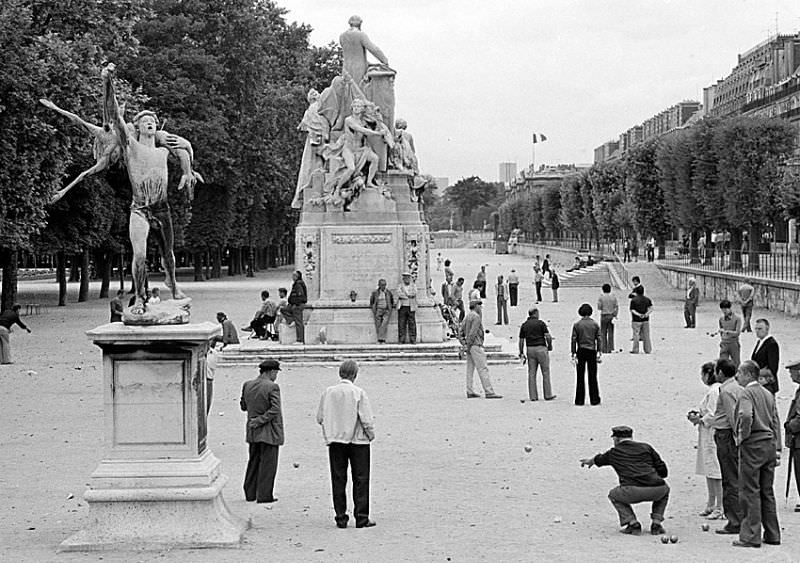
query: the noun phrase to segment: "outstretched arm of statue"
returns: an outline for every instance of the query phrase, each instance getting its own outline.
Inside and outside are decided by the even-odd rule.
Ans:
[[[186,139],[178,135],[161,130],[157,132],[155,138],[157,146],[164,146],[176,155],[175,151],[182,150],[187,152],[191,161],[193,162],[193,151],[191,143]]]
[[[101,72],[101,78],[103,79],[104,93],[104,110],[110,121],[114,126],[115,131],[123,148],[127,147],[129,141],[129,137],[127,128],[119,108],[114,89],[112,77],[116,67],[113,63],[109,63]]]
[[[69,119],[75,124],[83,128],[95,137],[102,133],[102,128],[86,121],[77,115],[61,108],[49,100],[40,97],[39,102],[46,107],[61,114]]]
[[[355,131],[359,132],[363,134],[376,136],[383,136],[384,134],[382,130],[374,130],[366,127],[362,125],[360,121],[351,116],[345,120],[346,125]]]

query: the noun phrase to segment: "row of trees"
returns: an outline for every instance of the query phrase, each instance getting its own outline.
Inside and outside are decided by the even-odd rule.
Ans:
[[[741,249],[744,231],[749,235],[749,251],[756,253],[762,233],[772,229],[777,220],[800,217],[800,180],[794,168],[785,165],[795,148],[797,133],[795,127],[782,120],[738,117],[730,119],[705,119],[693,127],[635,146],[620,160],[596,164],[586,171],[566,177],[560,186],[551,186],[541,191],[518,194],[499,207],[501,230],[506,232],[519,227],[533,240],[549,237],[576,236],[590,246],[595,241],[654,236],[662,254],[665,239],[679,229],[689,234],[693,258],[697,259],[698,241],[702,235],[709,242],[713,231],[730,231],[732,249]],[[734,263],[741,260],[741,254],[733,252]]]
[[[87,134],[37,102],[43,96],[95,123],[101,123],[101,68],[108,62],[117,63],[119,91],[128,116],[144,108],[155,110],[166,129],[192,141],[197,168],[207,183],[198,185],[193,208],[176,188],[176,177],[169,180],[177,248],[192,256],[197,279],[202,279],[204,262],[215,277],[221,274],[222,256],[228,254],[229,274],[268,265],[292,243],[292,229],[297,217],[289,208],[302,148],[301,134],[295,130],[306,106],[305,94],[312,86],[321,91],[340,70],[341,56],[338,46],[310,47],[308,26],[286,23],[284,10],[268,0],[121,0],[53,2],[49,0],[4,0],[0,7],[0,89],[4,94],[0,109],[0,230],[0,266],[3,272],[2,308],[16,300],[16,271],[19,253],[56,254],[64,304],[67,258],[77,256],[82,284],[79,300],[87,299],[90,260],[104,279],[101,296],[106,296],[112,269],[129,247],[126,222],[131,190],[124,170],[112,167],[106,174],[86,179],[57,204],[48,205],[53,193],[95,162]]]

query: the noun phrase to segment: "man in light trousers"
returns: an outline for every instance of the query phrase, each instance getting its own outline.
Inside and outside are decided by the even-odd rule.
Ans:
[[[482,323],[482,300],[471,300],[469,305],[470,311],[466,316],[462,325],[464,340],[464,345],[466,349],[466,390],[467,398],[479,398],[480,394],[475,392],[473,386],[473,373],[476,369],[487,399],[498,399],[503,397],[494,392],[489,375],[486,354],[483,347],[484,341],[484,329]]]

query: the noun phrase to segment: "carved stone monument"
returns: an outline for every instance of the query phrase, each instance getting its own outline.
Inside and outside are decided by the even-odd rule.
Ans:
[[[102,458],[90,479],[89,488],[83,496],[89,507],[90,525],[61,543],[61,551],[80,551],[114,549],[151,549],[238,546],[248,523],[229,512],[222,495],[227,478],[221,473],[220,462],[207,447],[205,363],[209,339],[221,332],[219,326],[212,323],[141,327],[112,323],[93,329],[87,334],[103,351],[104,437]]]
[[[296,266],[302,273],[308,290],[306,344],[318,343],[320,333],[332,344],[364,344],[377,342],[377,334],[369,301],[381,278],[386,279],[388,288],[396,293],[403,272],[410,272],[417,289],[417,342],[443,342],[445,338],[444,322],[433,300],[429,267],[429,230],[422,213],[420,193],[428,180],[419,174],[413,141],[405,131],[396,136],[394,128],[394,87],[395,71],[388,67],[388,60],[361,30],[361,18],[353,16],[349,21],[351,27],[340,38],[343,50],[343,71],[317,99],[312,91],[309,97],[310,106],[299,127],[308,133],[293,206],[303,210],[296,232]],[[387,342],[397,342],[397,314],[393,311]],[[379,60],[379,64],[369,65],[366,58],[367,51]]]

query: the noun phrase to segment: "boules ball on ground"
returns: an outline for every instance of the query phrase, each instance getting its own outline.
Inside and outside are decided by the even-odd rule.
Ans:
[[[524,447],[524,449],[526,453],[530,453],[532,450],[533,449],[531,445],[530,444],[526,444]]]
[[[701,527],[704,532],[706,532],[710,530],[710,528],[709,524],[702,524],[702,526]]]
[[[668,544],[670,540],[669,541],[669,537],[665,536],[661,536],[661,542],[664,544]]]
[[[673,535],[669,537],[669,541],[674,544],[675,542],[676,544],[679,540],[679,539],[677,535]]]

